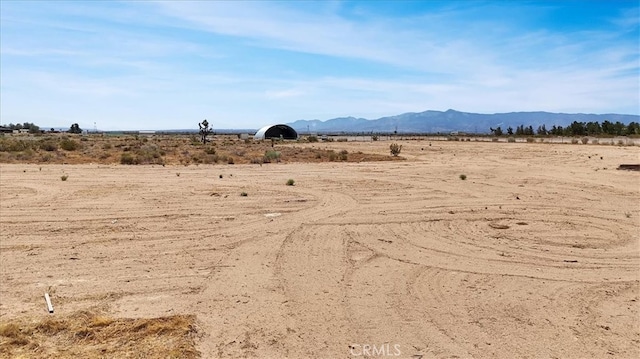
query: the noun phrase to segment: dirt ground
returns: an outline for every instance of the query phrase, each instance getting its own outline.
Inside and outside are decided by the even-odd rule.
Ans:
[[[29,318],[60,317],[97,307],[116,318],[150,318],[177,315],[195,315],[198,331],[196,345],[202,357],[321,358],[393,357],[406,358],[640,358],[640,173],[615,169],[621,163],[640,163],[640,148],[594,145],[404,141],[402,152],[405,161],[189,165],[122,165],[0,164],[0,322]],[[388,142],[322,144],[355,152],[388,154]],[[47,314],[43,293],[50,293],[56,313]],[[295,179],[295,186],[286,186],[287,179]]]

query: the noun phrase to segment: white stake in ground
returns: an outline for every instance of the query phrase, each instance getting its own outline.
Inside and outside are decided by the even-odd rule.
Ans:
[[[53,313],[54,311],[49,294],[47,293],[44,294],[44,295],[46,302],[48,310],[49,313]]]

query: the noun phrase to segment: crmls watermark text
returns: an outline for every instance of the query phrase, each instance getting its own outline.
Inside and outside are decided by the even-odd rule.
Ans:
[[[386,343],[378,345],[374,344],[354,344],[350,345],[350,354],[353,356],[362,356],[366,357],[385,356],[398,356],[402,355],[399,344],[392,344]]]

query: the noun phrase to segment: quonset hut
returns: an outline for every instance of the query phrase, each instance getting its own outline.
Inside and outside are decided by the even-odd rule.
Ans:
[[[298,135],[296,131],[291,127],[287,125],[283,124],[278,124],[274,125],[269,125],[262,128],[258,130],[254,136],[254,140],[262,140],[274,138],[277,139],[294,140],[298,140]]]

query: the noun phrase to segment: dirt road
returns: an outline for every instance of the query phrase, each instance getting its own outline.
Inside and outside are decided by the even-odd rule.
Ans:
[[[154,317],[175,314],[196,314],[199,324],[198,348],[204,357],[338,358],[379,357],[572,358],[601,357],[634,358],[640,355],[640,174],[614,170],[621,163],[640,163],[640,147],[534,144],[406,141],[402,151],[407,161],[350,163],[170,166],[72,165],[0,165],[0,264],[0,319],[45,315],[42,292],[49,291],[59,316],[84,308],[101,307],[118,317]],[[388,142],[316,144],[342,150],[387,153]],[[295,187],[284,184],[294,178]]]

